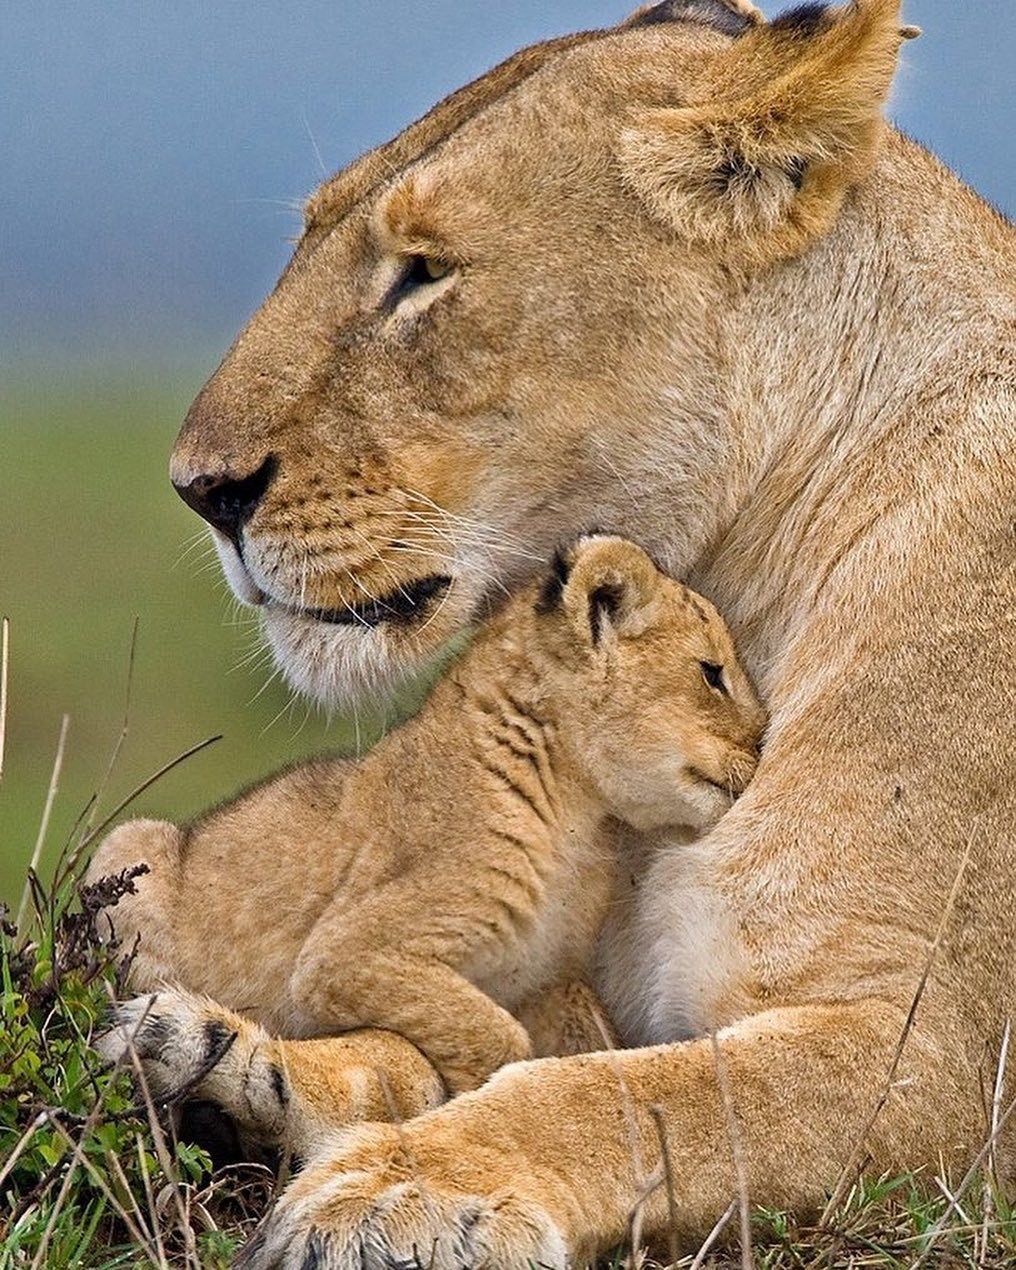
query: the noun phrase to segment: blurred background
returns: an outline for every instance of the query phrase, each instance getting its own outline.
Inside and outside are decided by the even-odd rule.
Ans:
[[[175,498],[166,480],[167,455],[186,406],[283,266],[299,224],[299,204],[322,177],[395,132],[444,94],[524,44],[566,30],[615,23],[636,0],[522,0],[486,6],[467,0],[290,0],[285,5],[231,0],[2,0],[0,39],[0,613],[10,618],[10,690],[5,763],[0,784],[0,899],[15,897],[38,834],[64,714],[70,721],[43,863],[51,862],[93,793],[100,793],[98,819],[159,767],[205,736],[224,737],[158,782],[131,807],[134,813],[184,818],[278,765],[317,749],[350,745],[352,721],[319,719],[289,696],[257,651],[256,622],[230,604],[195,517]],[[908,0],[905,18],[925,28],[923,38],[906,46],[891,115],[1005,212],[1016,211],[1016,13],[1010,0]],[[132,682],[127,734],[108,780],[105,775],[123,724],[128,677]]]

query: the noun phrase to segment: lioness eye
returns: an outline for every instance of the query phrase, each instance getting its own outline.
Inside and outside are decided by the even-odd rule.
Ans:
[[[406,258],[405,267],[391,288],[383,303],[383,307],[390,309],[404,297],[417,289],[438,281],[451,273],[453,266],[437,258],[416,254]]]
[[[709,687],[718,691],[725,695],[729,695],[727,687],[723,679],[723,667],[713,663],[702,661],[700,665],[704,679]]]
[[[408,267],[402,281],[410,286],[422,285],[439,280],[451,272],[451,266],[439,259],[422,255],[416,255],[409,258]]]

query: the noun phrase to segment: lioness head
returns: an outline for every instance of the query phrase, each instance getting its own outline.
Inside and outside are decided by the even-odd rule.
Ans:
[[[307,204],[305,230],[285,274],[193,405],[175,448],[171,475],[180,493],[211,525],[227,577],[239,599],[261,606],[273,650],[295,686],[331,702],[395,680],[483,610],[486,599],[532,574],[557,542],[605,521],[647,543],[669,568],[683,570],[736,508],[737,487],[762,443],[730,398],[738,308],[762,279],[824,235],[873,161],[899,39],[898,0],[859,0],[839,11],[808,5],[768,25],[742,0],[664,0],[615,29],[568,37],[525,50],[443,103],[397,138],[325,183]]]
[[[556,557],[554,569],[538,590],[535,612],[524,631],[528,658],[539,667],[541,688],[549,708],[557,710],[562,738],[612,814],[641,830],[681,824],[701,829],[714,823],[751,779],[757,764],[766,714],[736,655],[729,629],[711,603],[661,572],[645,551],[626,539],[599,535],[585,537]]]

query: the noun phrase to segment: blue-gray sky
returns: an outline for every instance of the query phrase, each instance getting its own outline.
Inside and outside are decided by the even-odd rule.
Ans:
[[[20,355],[115,359],[154,351],[173,363],[194,355],[213,362],[282,266],[299,219],[293,209],[323,175],[394,132],[448,91],[529,41],[566,30],[613,23],[635,4],[619,0],[522,0],[485,5],[471,0],[251,0],[2,0],[0,39],[0,366]],[[891,112],[908,132],[926,142],[987,197],[1011,214],[1016,210],[1016,15],[1012,0],[907,0],[906,17],[924,27],[924,38],[907,46]]]

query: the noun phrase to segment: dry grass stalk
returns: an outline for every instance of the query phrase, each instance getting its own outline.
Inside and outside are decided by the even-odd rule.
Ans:
[[[671,1265],[676,1265],[679,1258],[678,1225],[677,1206],[672,1163],[663,1111],[659,1105],[652,1105],[649,1110],[657,1131],[660,1145],[663,1176],[668,1206],[669,1222],[668,1227],[668,1242]]]
[[[936,1185],[967,1227],[973,1228],[973,1223],[971,1218],[962,1207],[959,1199],[950,1189],[947,1183],[942,1175],[945,1171],[940,1162],[940,1173],[935,1178]]]
[[[998,1134],[999,1119],[1004,1091],[1004,1083],[1011,1032],[1011,1020],[1007,1018],[1003,1033],[995,1076],[991,1109],[990,1133],[991,1149],[989,1153],[984,1177],[982,1206],[983,1214],[978,1263],[982,1265],[986,1257],[994,1213],[994,1200],[997,1174],[994,1144]]]
[[[716,1073],[733,1157],[738,1193],[741,1235],[741,1259],[743,1270],[753,1270],[754,1262],[752,1247],[747,1165],[742,1141],[737,1120],[725,1057],[715,1032],[710,1034]]]
[[[0,1193],[2,1193],[3,1184],[13,1171],[22,1155],[31,1144],[36,1133],[50,1118],[50,1109],[43,1109],[32,1120],[26,1128],[8,1158],[0,1169]]]
[[[0,619],[0,780],[2,780],[4,763],[8,706],[9,633],[9,620],[6,616]]]
[[[158,1265],[158,1249],[153,1255],[152,1250],[155,1245],[155,1239],[153,1234],[148,1232],[145,1216],[142,1212],[134,1190],[125,1174],[119,1157],[113,1151],[105,1150],[104,1155],[107,1165],[116,1176],[118,1183],[129,1200],[139,1229],[146,1232],[145,1250],[153,1264]]]
[[[892,1092],[905,1047],[915,1023],[918,1008],[923,997],[934,961],[937,955],[971,855],[973,839],[971,835],[959,864],[931,946],[907,1013],[883,1087],[851,1150],[820,1218],[820,1228],[830,1224],[845,1192],[862,1171],[858,1166],[869,1135]]]
[[[109,783],[128,735],[139,624],[139,619],[135,617],[132,627],[128,658],[125,692],[124,710],[120,730],[110,754],[106,769],[90,802],[90,812],[94,812]],[[88,837],[92,831],[91,817],[89,813],[84,823],[83,836]]]
[[[945,1210],[924,1237],[927,1241],[923,1250],[913,1263],[909,1270],[918,1270],[929,1257],[937,1239],[946,1231],[948,1223],[954,1212],[958,1211],[958,1205],[987,1159],[992,1157],[996,1142],[1011,1117],[1016,1110],[1016,1097],[999,1114],[985,1143],[974,1158]]]
[[[711,1230],[701,1245],[690,1265],[689,1270],[701,1270],[707,1256],[738,1208],[738,1200],[733,1200],[725,1211],[716,1222]]]
[[[135,1210],[138,1221],[129,1213],[103,1177],[86,1155],[81,1155],[81,1165],[88,1173],[93,1183],[101,1190],[112,1210],[123,1223],[134,1243],[147,1254],[154,1264],[159,1264],[152,1256],[151,1251],[153,1240],[136,1205]],[[54,1118],[50,1122],[72,1150],[78,1145],[60,1122]],[[133,1198],[131,1189],[114,1156],[107,1152],[107,1158],[116,1164],[116,1170],[125,1193]]]
[[[161,1270],[168,1265],[159,1219],[159,1215],[149,1177],[144,1142],[139,1132],[135,1137],[137,1159],[142,1180],[158,1257],[158,1264]]]
[[[66,740],[69,724],[69,716],[65,714],[62,718],[58,743],[39,829],[19,907],[15,924],[19,931],[24,931],[24,919],[31,893],[31,881],[37,874],[38,867],[46,837],[50,818],[57,791],[64,758]]]
[[[637,1258],[641,1249],[645,1202],[665,1180],[665,1167],[663,1163],[649,1174],[645,1173],[640,1144],[635,1102],[625,1078],[622,1065],[617,1059],[615,1042],[604,1018],[598,1011],[594,1011],[594,1019],[603,1041],[603,1052],[608,1054],[618,1080],[634,1173],[639,1192],[629,1217],[629,1241],[633,1258]],[[662,1122],[656,1120],[654,1115],[654,1123],[659,1134]],[[660,1109],[650,1109],[651,1116]],[[671,1210],[673,1225],[673,1207]]]
[[[618,1084],[634,1175],[639,1192],[630,1215],[630,1242],[633,1252],[641,1245],[642,1237],[643,1209],[646,1200],[663,1180],[662,1170],[658,1170],[648,1177],[645,1172],[640,1144],[636,1104],[625,1077],[622,1064],[618,1059],[601,1020],[600,1024],[608,1047],[605,1052],[613,1068]]]
[[[84,834],[67,866],[67,872],[73,872],[83,854],[105,831],[121,813],[137,798],[149,788],[182,763],[222,739],[222,734],[216,734],[197,743],[171,759],[138,785],[106,816],[102,822]]]
[[[36,1254],[31,1264],[31,1270],[40,1270],[44,1265],[53,1231],[60,1216],[81,1161],[84,1134],[81,1134],[75,1146],[62,1183],[45,1228]],[[101,1099],[97,1103],[97,1107],[101,1105]]]
[[[170,1183],[181,1235],[184,1242],[186,1265],[201,1270],[201,1265],[193,1232],[172,1157],[167,1147],[165,1135],[154,1104],[143,1069],[132,1038],[128,1045],[131,1062],[135,1078],[141,1090],[156,1155],[163,1173]],[[150,1191],[150,1185],[143,1158],[139,1156],[147,1194]],[[157,1210],[153,1208],[153,1215],[157,1229]],[[139,1134],[138,1141],[140,1149],[142,1142]]]

